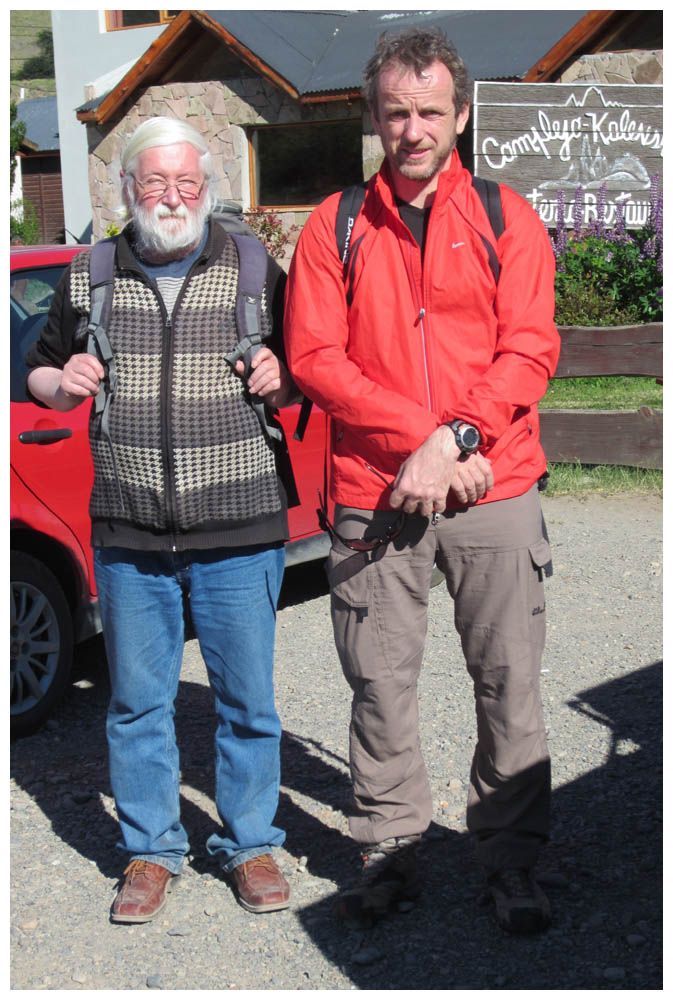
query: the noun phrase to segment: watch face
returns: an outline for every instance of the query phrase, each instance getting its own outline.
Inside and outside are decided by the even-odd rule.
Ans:
[[[479,445],[480,437],[478,431],[473,427],[469,425],[461,428],[460,435],[463,447],[466,451],[471,452],[475,451]]]

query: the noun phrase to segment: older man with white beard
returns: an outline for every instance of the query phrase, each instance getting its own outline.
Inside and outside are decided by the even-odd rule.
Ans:
[[[238,343],[235,306],[239,262],[234,240],[212,219],[211,160],[205,141],[193,128],[175,119],[146,120],[133,134],[122,157],[122,191],[131,220],[116,241],[113,303],[107,327],[118,385],[109,405],[109,426],[105,441],[92,407],[90,436],[95,475],[90,504],[96,580],[111,680],[107,726],[111,784],[122,834],[119,846],[130,858],[110,913],[114,922],[143,923],[159,913],[190,847],[180,817],[178,752],[173,720],[187,621],[193,625],[207,669],[217,714],[215,798],[221,825],[208,839],[207,848],[232,883],[241,905],[254,913],[288,907],[290,887],[273,859],[272,849],[284,843],[284,832],[273,824],[278,802],[280,723],[274,706],[273,655],[276,604],[283,574],[288,504],[295,496],[286,448],[265,434],[250,400],[261,396],[269,411],[290,402],[297,390],[275,351],[282,351],[283,272],[269,257],[261,321],[268,338],[245,375],[240,361],[234,373],[224,358]],[[39,403],[65,412],[101,392],[106,370],[96,356],[84,352],[90,308],[89,251],[75,257],[55,294],[43,336],[28,355],[28,389]]]

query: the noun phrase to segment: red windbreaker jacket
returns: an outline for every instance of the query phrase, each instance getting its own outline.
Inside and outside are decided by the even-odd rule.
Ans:
[[[482,436],[481,452],[493,462],[494,486],[480,503],[522,495],[545,470],[545,458],[540,444],[537,405],[557,364],[560,341],[554,322],[554,259],[549,239],[537,215],[524,199],[507,187],[501,187],[505,230],[497,244],[481,201],[455,150],[448,169],[441,173],[427,231],[424,257],[398,213],[387,165],[369,182],[365,203],[352,231],[351,248],[364,235],[353,258],[353,299],[348,309],[342,270],[336,247],[335,225],[339,194],[328,197],[312,214],[302,232],[290,269],[284,323],[288,364],[300,389],[331,416],[330,498],[338,503],[362,509],[386,508],[390,493],[379,478],[366,468],[366,462],[391,481],[404,460],[441,424],[459,417],[477,426]],[[496,246],[502,272],[496,287],[480,233]],[[447,507],[459,506],[450,493]]]

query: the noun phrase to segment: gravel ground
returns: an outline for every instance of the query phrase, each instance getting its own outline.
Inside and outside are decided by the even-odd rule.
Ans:
[[[538,867],[554,909],[554,924],[546,935],[517,940],[499,930],[480,901],[481,878],[464,825],[464,799],[475,737],[471,691],[442,586],[433,589],[426,659],[420,686],[423,746],[434,793],[435,816],[421,849],[426,879],[425,895],[412,911],[390,917],[365,933],[345,929],[330,916],[333,896],[354,871],[355,856],[345,820],[348,804],[347,737],[349,698],[332,643],[328,596],[321,566],[288,570],[278,622],[276,699],[284,725],[282,790],[278,820],[288,837],[277,857],[292,886],[293,904],[287,911],[254,916],[241,909],[205,852],[204,843],[214,826],[211,704],[204,667],[195,642],[187,644],[176,719],[182,751],[183,814],[194,852],[165,910],[150,925],[110,925],[107,916],[124,859],[115,851],[116,827],[107,776],[104,725],[107,684],[99,642],[83,648],[68,701],[42,731],[11,745],[11,989],[236,989],[303,990],[384,989],[662,989],[661,770],[662,617],[661,613],[662,511],[658,498],[593,496],[586,500],[543,498],[556,571],[547,586],[549,636],[541,682],[553,765],[553,837]]]

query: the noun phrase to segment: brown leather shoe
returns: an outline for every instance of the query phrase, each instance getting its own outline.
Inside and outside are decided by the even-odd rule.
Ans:
[[[149,921],[155,917],[165,905],[167,893],[171,891],[170,883],[176,876],[163,866],[137,859],[131,862],[124,871],[124,882],[113,903],[110,918],[113,922],[140,923]]]
[[[290,887],[270,854],[263,854],[240,864],[229,873],[231,879],[237,892],[239,903],[246,909],[254,913],[265,912],[283,909],[289,907]]]

